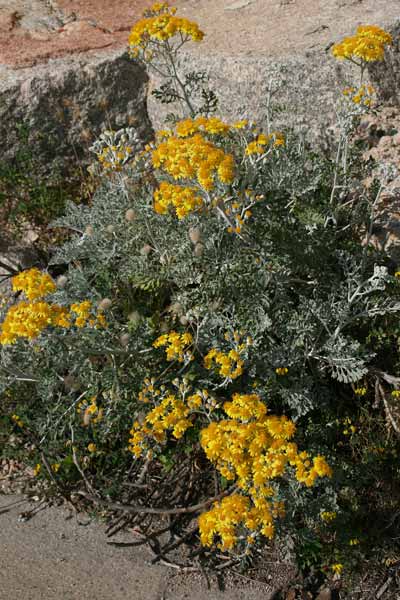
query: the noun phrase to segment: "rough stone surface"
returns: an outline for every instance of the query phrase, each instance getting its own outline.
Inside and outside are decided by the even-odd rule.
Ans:
[[[3,70],[0,80],[0,134],[3,141],[1,152],[2,158],[11,159],[22,143],[28,143],[38,161],[46,167],[58,162],[61,167],[82,157],[89,158],[88,146],[106,128],[117,128],[135,124],[143,138],[147,138],[152,132],[146,109],[147,76],[142,67],[128,58],[122,49],[107,53],[77,54],[66,59],[56,58],[39,65],[21,70]]]
[[[51,171],[56,166],[69,169],[71,164],[78,159],[90,160],[89,146],[102,130],[136,124],[143,139],[148,139],[152,132],[146,109],[147,77],[144,68],[128,58],[125,54],[127,31],[140,15],[144,7],[149,5],[149,0],[94,2],[86,1],[0,0],[0,133],[3,143],[0,152],[0,161],[13,159],[21,148],[28,146],[39,164]]]
[[[377,90],[381,99],[385,102],[400,106],[400,1],[397,7],[399,18],[390,28],[393,38],[393,45],[387,49],[385,53],[385,59],[380,63],[372,64],[369,69],[371,79]]]
[[[126,46],[127,33],[135,20],[140,16],[143,9],[151,4],[151,0],[46,0],[0,0],[0,63],[15,68],[22,68],[43,62],[49,59],[96,49],[106,49],[110,50]]]
[[[360,75],[349,64],[335,60],[330,53],[331,44],[353,33],[359,24],[370,23],[393,29],[400,15],[400,3],[383,0],[256,0],[250,2],[229,2],[225,0],[188,0],[178,2],[181,14],[196,20],[207,35],[201,44],[192,44],[182,59],[182,68],[187,71],[204,70],[210,75],[211,87],[219,93],[221,113],[229,119],[247,117],[265,124],[267,96],[271,80],[278,89],[272,101],[280,110],[273,123],[274,127],[291,126],[304,131],[311,138],[321,137],[334,120],[334,103],[343,88]],[[149,114],[156,127],[160,126],[170,109],[160,109],[154,100],[149,100]],[[382,75],[386,85],[392,90],[393,81]],[[160,82],[152,76],[152,87],[156,87]]]
[[[88,156],[87,145],[104,126],[122,126],[137,118],[145,138],[152,132],[146,114],[146,75],[141,67],[123,56],[129,30],[144,8],[152,5],[152,0],[7,0],[0,0],[0,108],[2,143],[0,158],[12,158],[20,144],[15,125],[27,125],[38,157],[44,164],[54,157]],[[174,3],[182,15],[197,21],[207,34],[202,44],[193,44],[181,59],[184,70],[204,70],[210,74],[212,87],[219,93],[221,114],[226,118],[248,117],[261,123],[265,121],[268,90],[271,82],[279,87],[273,98],[273,104],[281,110],[272,123],[274,127],[293,126],[306,132],[311,137],[321,139],[334,118],[334,100],[342,86],[354,77],[349,65],[335,61],[328,50],[334,42],[352,33],[360,23],[373,23],[398,30],[400,0],[201,0],[178,0]],[[396,44],[390,58],[389,71],[378,67],[374,77],[386,96],[397,95],[395,90],[399,69],[398,49]],[[161,107],[150,96],[149,113],[155,127],[161,126],[169,109]],[[158,84],[152,79],[152,88]]]
[[[364,183],[368,187],[372,184],[374,177],[385,184],[375,211],[375,223],[372,241],[378,248],[387,250],[395,263],[400,264],[400,106],[392,106],[384,106],[374,113],[365,116],[360,124],[359,137],[367,147],[363,155],[365,161],[372,159],[376,165],[372,174]]]

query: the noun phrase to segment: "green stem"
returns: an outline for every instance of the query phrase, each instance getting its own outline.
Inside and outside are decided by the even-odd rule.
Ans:
[[[171,76],[177,83],[182,92],[184,101],[185,101],[189,109],[191,118],[195,118],[196,112],[191,102],[185,86],[181,80],[178,74],[175,63],[172,50],[170,46],[166,40],[167,57],[168,56],[172,70]]]

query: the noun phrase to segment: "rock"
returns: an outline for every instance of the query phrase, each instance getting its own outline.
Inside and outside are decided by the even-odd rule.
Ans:
[[[5,32],[11,32],[14,27],[18,19],[18,12],[16,11],[5,11],[0,13],[0,32],[4,33]]]
[[[148,80],[143,67],[127,58],[125,51],[129,29],[153,0],[110,0],[100,3],[95,0],[3,0],[0,16],[0,130],[3,142],[0,152],[0,161],[13,159],[21,148],[28,146],[43,166],[48,168],[89,157],[88,146],[103,128],[119,128],[137,122],[143,139],[148,139],[153,132],[146,111]],[[375,23],[391,30],[397,39],[384,64],[370,66],[371,75],[382,96],[397,98],[399,86],[399,31],[398,10],[394,3],[378,3],[374,0],[363,0],[362,4],[348,0],[284,0],[273,2],[260,0],[175,0],[179,14],[196,21],[207,35],[201,44],[192,44],[182,57],[181,64],[184,71],[203,70],[210,75],[210,81],[220,97],[220,113],[229,120],[247,117],[264,125],[267,121],[268,96],[272,94],[272,126],[277,129],[291,127],[304,132],[308,138],[329,143],[328,128],[334,119],[334,103],[343,87],[353,81],[357,72],[347,63],[337,61],[331,56],[330,49],[333,43],[354,32],[360,22]],[[154,127],[160,127],[171,107],[161,106],[150,96],[149,111]],[[151,88],[160,83],[154,77]]]
[[[7,239],[0,237],[0,278],[13,272],[13,270],[26,269],[34,266],[41,267],[45,266],[40,253],[32,245],[28,244],[14,243]]]
[[[372,63],[368,66],[368,70],[372,83],[376,88],[380,99],[388,103],[399,106],[400,102],[400,19],[398,14],[396,19],[393,23],[389,23],[387,29],[392,34],[393,40],[393,44],[386,49],[384,61]]]
[[[226,6],[225,5],[225,10],[238,10],[242,8],[245,8],[257,0],[239,0],[235,2]]]
[[[398,17],[398,8],[386,2],[384,7],[373,0],[364,0],[362,4],[340,0],[297,0],[293,2],[266,3],[261,0],[250,2],[241,1],[228,3],[224,0],[205,0],[201,3],[191,0],[177,2],[180,14],[197,22],[206,35],[201,44],[188,44],[180,62],[183,72],[204,71],[210,76],[211,88],[216,91],[220,99],[220,112],[229,121],[246,118],[265,124],[269,91],[272,86],[272,125],[275,129],[292,127],[303,132],[308,138],[322,142],[327,136],[327,129],[335,119],[334,105],[344,87],[359,79],[359,72],[347,61],[338,61],[331,56],[330,48],[334,43],[353,33],[361,21],[392,29]],[[149,98],[149,113],[155,127],[161,127],[172,106],[161,106],[153,99]],[[161,82],[151,74],[151,90]]]
[[[393,145],[393,140],[392,136],[388,136],[388,135],[380,138],[379,145],[380,149],[385,150],[389,148]]]
[[[109,0],[101,6],[91,0],[53,0],[46,2],[39,0],[2,0],[0,11],[0,133],[3,141],[0,153],[0,161],[12,161],[23,148],[34,155],[39,167],[49,171],[59,167],[69,172],[69,163],[78,169],[78,161],[88,162],[93,159],[88,150],[92,141],[106,128],[118,129],[135,122],[142,138],[147,141],[152,134],[152,128],[146,112],[147,76],[143,67],[128,58],[125,52],[129,29],[145,7],[151,5],[151,0]]]
[[[57,167],[64,169],[68,164],[76,164],[77,159],[86,162],[93,159],[88,149],[92,141],[105,129],[118,129],[134,122],[142,139],[147,140],[152,134],[152,128],[146,112],[147,76],[143,68],[128,57],[123,49],[107,53],[87,53],[64,58],[51,59],[47,63],[22,70],[3,68],[0,80],[0,133],[3,143],[0,152],[0,160],[12,160],[23,145],[28,147],[44,170]]]

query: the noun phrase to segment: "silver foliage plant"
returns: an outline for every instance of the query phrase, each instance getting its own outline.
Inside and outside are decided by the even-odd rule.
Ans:
[[[372,327],[377,316],[399,311],[400,305],[392,289],[397,280],[388,273],[389,258],[360,243],[361,231],[371,228],[370,217],[364,210],[375,203],[359,187],[357,204],[347,203],[344,195],[332,206],[330,196],[331,167],[292,135],[278,157],[257,164],[256,189],[267,199],[254,207],[246,241],[227,232],[226,225],[215,213],[194,214],[180,221],[173,215],[159,215],[154,212],[147,166],[134,165],[104,181],[90,207],[70,206],[66,215],[52,225],[71,230],[71,238],[55,255],[52,262],[69,264],[69,284],[76,294],[81,286],[98,297],[115,295],[116,336],[129,329],[129,315],[134,313],[138,323],[146,324],[142,346],[137,342],[138,353],[148,345],[149,326],[157,334],[159,330],[186,328],[195,333],[201,351],[205,353],[207,347],[223,345],[224,332],[240,328],[255,340],[247,364],[247,374],[261,389],[272,386],[276,402],[287,406],[298,418],[320,403],[321,387],[329,394],[331,378],[347,385],[359,381],[374,363],[374,352],[363,342],[360,327]],[[276,380],[275,369],[283,365],[290,369],[284,385]],[[271,174],[275,168],[286,173],[279,181]],[[357,186],[355,173],[349,186]],[[196,243],[191,242],[195,231]]]
[[[231,128],[228,137],[221,136],[216,143],[235,158],[235,174],[230,183],[216,181],[218,198],[209,196],[202,206],[179,219],[173,211],[155,212],[154,194],[161,182],[175,182],[152,163],[152,150],[168,133],[157,138],[153,145],[144,148],[134,128],[104,132],[91,148],[98,161],[90,171],[101,181],[89,205],[68,204],[65,215],[50,226],[68,232],[67,240],[53,251],[48,269],[58,283],[51,300],[64,307],[87,300],[105,312],[106,327],[45,328],[37,339],[0,347],[0,392],[28,399],[24,408],[38,459],[50,454],[71,486],[83,482],[90,494],[95,488],[108,497],[131,501],[130,477],[145,477],[150,458],[133,457],[127,448],[133,421],[141,424],[147,414],[139,396],[145,379],[164,388],[193,385],[218,397],[217,411],[234,392],[257,393],[273,414],[286,415],[297,422],[299,438],[308,436],[312,450],[333,455],[328,426],[343,415],[334,411],[339,401],[353,402],[356,387],[364,389],[370,378],[382,387],[382,381],[399,388],[395,357],[385,369],[385,357],[374,343],[374,333],[394,323],[389,319],[400,311],[400,284],[392,258],[372,244],[377,208],[385,184],[376,181],[368,190],[362,185],[366,169],[359,149],[350,141],[361,110],[339,119],[340,139],[331,156],[322,155],[293,131],[285,132],[285,142],[249,158],[247,143],[261,132],[255,126]],[[207,368],[203,359],[212,348],[227,352],[235,335],[246,340],[241,377],[222,379],[217,369]],[[335,505],[335,487],[324,483],[316,493],[281,483],[282,496],[292,497],[292,516],[309,510],[318,516],[322,505]],[[166,361],[163,352],[152,345],[161,334],[172,331],[191,333],[193,360]],[[250,213],[239,230],[233,229],[231,208],[236,198],[245,198],[251,190]],[[179,447],[178,458],[200,450],[195,426]],[[160,444],[158,457],[165,470],[157,480],[160,487],[173,463],[169,447]],[[211,95],[204,98],[207,117],[215,104]],[[168,87],[160,92],[164,101],[176,98]],[[267,118],[266,133],[271,135],[271,121]],[[197,109],[190,116],[205,119]],[[174,128],[180,118],[168,119]],[[210,484],[205,470],[204,485]]]

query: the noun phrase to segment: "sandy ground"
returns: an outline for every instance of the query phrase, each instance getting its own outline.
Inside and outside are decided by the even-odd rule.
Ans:
[[[219,591],[216,580],[210,580],[210,590],[203,575],[195,573],[185,574],[161,566],[151,565],[151,555],[145,547],[132,547],[124,548],[108,545],[104,525],[92,522],[84,515],[77,517],[64,508],[51,507],[39,512],[30,520],[23,522],[18,515],[29,509],[29,503],[15,504],[22,496],[0,495],[0,600],[184,600],[272,600],[274,590],[266,584],[249,581],[241,577],[231,576],[227,578],[225,592]],[[127,532],[113,537],[112,541],[125,542],[134,542],[132,533]]]

